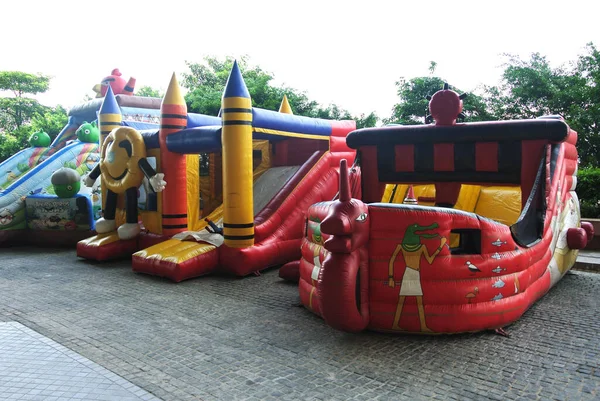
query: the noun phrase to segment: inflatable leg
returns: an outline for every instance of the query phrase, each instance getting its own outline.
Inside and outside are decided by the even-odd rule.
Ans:
[[[105,204],[104,217],[99,219],[96,223],[96,230],[98,234],[107,233],[115,230],[116,226],[115,219],[117,200],[117,194],[107,189],[107,194]]]
[[[126,199],[126,223],[122,225],[118,228],[118,235],[120,239],[125,240],[135,238],[140,232],[140,228],[138,223],[137,208],[137,187],[133,187],[127,189],[125,193]]]

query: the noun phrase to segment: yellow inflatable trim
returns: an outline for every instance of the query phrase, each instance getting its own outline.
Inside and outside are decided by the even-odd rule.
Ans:
[[[80,241],[83,245],[99,247],[107,245],[111,243],[119,241],[119,237],[118,236],[117,231],[101,234],[96,235]]]
[[[142,257],[148,259],[157,259],[172,263],[178,264],[213,250],[217,247],[213,245],[205,243],[199,243],[192,241],[182,241],[175,239],[170,239],[143,250],[135,253],[134,256]]]

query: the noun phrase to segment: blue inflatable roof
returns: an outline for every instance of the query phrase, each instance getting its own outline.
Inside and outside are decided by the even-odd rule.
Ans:
[[[189,128],[204,126],[221,125],[221,118],[217,117],[199,114],[192,113],[188,113],[187,126]]]
[[[169,151],[183,154],[206,153],[220,151],[222,147],[221,140],[221,128],[220,124],[215,126],[209,126],[189,128],[167,136],[166,143]]]
[[[331,120],[319,119],[288,114],[257,108],[252,108],[253,120],[252,124],[253,128],[260,128],[279,131],[302,134],[326,136],[330,136],[332,132],[332,127]]]

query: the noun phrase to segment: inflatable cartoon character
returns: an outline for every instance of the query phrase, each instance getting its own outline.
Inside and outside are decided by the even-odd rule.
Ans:
[[[392,327],[393,330],[401,330],[399,324],[404,304],[406,297],[416,297],[420,326],[422,332],[431,332],[426,323],[423,302],[423,293],[421,285],[420,272],[422,255],[430,265],[441,251],[448,240],[436,233],[428,233],[424,232],[438,228],[438,224],[434,223],[428,226],[421,226],[415,223],[407,227],[401,244],[398,244],[392,256],[389,261],[389,276],[388,285],[393,289],[396,285],[394,273],[394,264],[398,254],[402,253],[406,267],[403,275],[399,294],[399,298]],[[440,244],[433,253],[430,254],[428,248],[421,242],[422,238],[440,238]]]
[[[79,141],[86,143],[94,143],[98,144],[99,142],[100,133],[96,122],[89,123],[84,121],[81,126],[77,129],[76,134]]]
[[[31,135],[29,139],[29,143],[31,147],[46,147],[50,146],[51,142],[51,138],[50,137],[47,133],[43,131],[39,131]]]
[[[1,211],[0,212],[0,226],[8,226],[12,221],[14,217],[14,216],[11,212],[11,211],[6,208]]]
[[[88,169],[88,170],[92,170],[93,168],[99,160],[99,156],[94,154],[91,154],[86,157],[85,164]]]
[[[90,188],[101,174],[103,183],[107,191],[105,203],[104,217],[99,219],[96,223],[96,230],[99,234],[114,231],[116,226],[115,218],[117,202],[117,195],[124,193],[126,200],[126,222],[117,229],[119,238],[124,240],[133,238],[139,234],[140,228],[138,224],[137,201],[138,188],[141,184],[145,175],[154,191],[161,192],[165,187],[164,174],[155,172],[146,159],[146,148],[141,134],[135,129],[128,127],[120,127],[113,130],[104,140],[99,163],[86,178],[85,183]]]
[[[110,86],[114,94],[133,95],[136,80],[132,76],[127,82],[120,76],[122,75],[118,68],[112,70],[111,75],[108,76],[102,79],[101,83],[97,84],[93,87],[93,91],[97,93],[96,97],[100,98],[105,96],[109,85]]]
[[[58,170],[52,174],[51,178],[51,182],[55,193],[59,198],[72,198],[79,192],[81,184],[80,183],[80,177],[79,173],[75,170],[67,167],[63,167]]]

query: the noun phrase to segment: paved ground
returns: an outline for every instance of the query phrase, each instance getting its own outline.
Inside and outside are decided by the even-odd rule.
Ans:
[[[488,333],[433,337],[384,335],[375,333],[352,335],[334,331],[306,310],[296,306],[299,301],[296,286],[281,282],[273,269],[260,277],[245,278],[207,277],[176,284],[160,279],[132,273],[128,262],[98,265],[76,259],[74,250],[14,248],[0,250],[0,321],[16,321],[78,353],[164,400],[386,400],[417,399],[557,399],[591,400],[600,398],[600,273],[571,272],[518,322],[508,328],[510,339]]]
[[[0,323],[0,395],[3,400],[44,400],[53,401],[58,400],[81,399],[93,401],[148,401],[159,400],[144,390],[126,381],[113,373],[49,339],[16,322]]]

